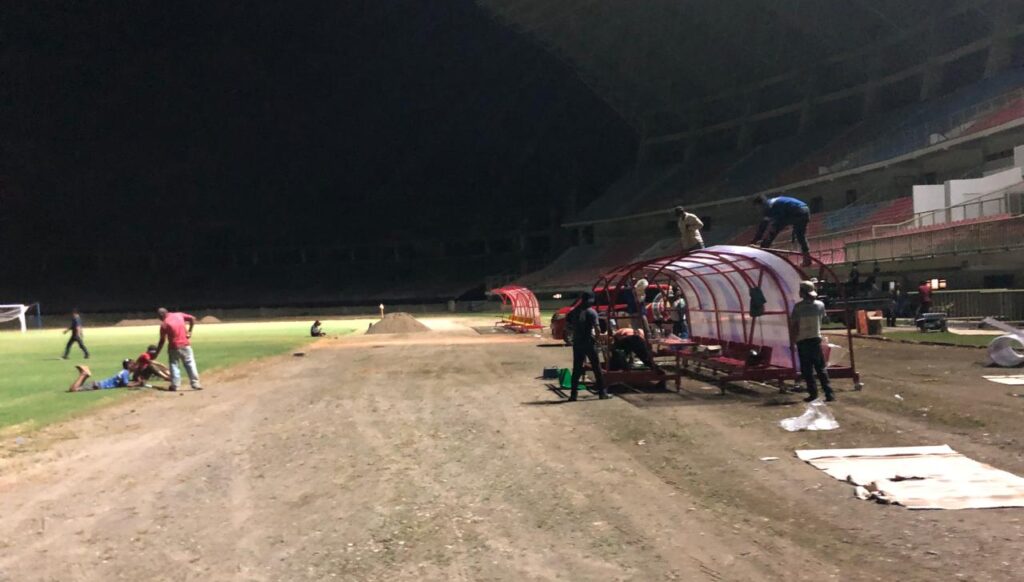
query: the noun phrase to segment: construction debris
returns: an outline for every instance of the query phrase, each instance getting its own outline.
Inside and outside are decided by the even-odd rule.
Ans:
[[[867,496],[880,502],[899,504],[912,509],[951,509],[1024,507],[1024,479],[1015,475],[976,461],[956,452],[947,445],[936,446],[859,449],[805,450],[795,451],[798,457],[835,478],[859,486],[855,493],[859,497]]]
[[[813,431],[822,430],[833,430],[839,427],[838,423],[828,407],[825,403],[818,401],[813,401],[807,405],[805,411],[801,416],[789,418],[780,421],[780,426],[786,430],[792,432],[804,430],[809,430]]]

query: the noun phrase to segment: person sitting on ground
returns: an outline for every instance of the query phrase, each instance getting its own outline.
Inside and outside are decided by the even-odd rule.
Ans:
[[[113,376],[99,381],[95,381],[88,385],[84,384],[91,376],[91,371],[87,366],[81,365],[75,366],[79,373],[75,381],[69,387],[68,392],[136,387],[143,386],[142,380],[133,380],[132,376],[135,366],[134,362],[130,359],[125,359],[122,363],[122,370]]]
[[[609,365],[609,370],[628,370],[630,357],[635,356],[646,366],[653,371],[662,373],[661,369],[654,360],[653,356],[646,342],[643,330],[635,330],[631,328],[620,328],[613,333],[612,356]]]
[[[310,333],[311,337],[322,337],[327,335],[321,328],[321,324],[320,320],[316,320],[313,324],[310,329]]]
[[[135,361],[132,379],[144,382],[148,381],[152,376],[156,376],[166,381],[170,381],[170,374],[168,368],[162,364],[156,361],[157,350],[157,346],[153,345],[149,345],[146,351],[139,355]]]
[[[835,397],[831,386],[821,345],[822,341],[821,322],[826,313],[824,303],[818,300],[814,282],[802,281],[799,287],[801,301],[797,302],[792,310],[790,330],[797,349],[803,379],[807,386],[809,396],[803,400],[810,402],[818,398],[818,390],[815,383],[815,374],[820,382],[827,401],[834,401]]]
[[[693,214],[688,212],[681,206],[676,206],[675,211],[677,219],[677,226],[680,233],[682,244],[682,251],[686,253],[705,248],[701,233],[701,229],[704,225],[700,218]]]
[[[810,251],[806,236],[806,232],[810,217],[810,210],[806,203],[793,197],[781,196],[769,198],[762,194],[757,196],[752,200],[753,204],[761,209],[763,213],[763,217],[754,237],[753,244],[758,244],[763,248],[770,248],[776,237],[788,226],[792,226],[792,238],[798,243],[803,254],[803,266],[811,266]]]

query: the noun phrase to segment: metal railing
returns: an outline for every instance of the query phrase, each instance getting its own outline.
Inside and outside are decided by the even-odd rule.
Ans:
[[[955,224],[951,226],[847,243],[845,250],[845,260],[862,262],[917,258],[980,252],[988,252],[1024,248],[1024,215],[1005,218]]]
[[[911,218],[901,223],[882,225],[874,225],[871,229],[871,237],[882,237],[896,235],[906,231],[949,224],[963,221],[980,219],[1005,215],[1015,215],[1024,213],[1024,184],[1016,184],[1006,188],[979,196],[972,201],[950,207],[917,213]]]
[[[997,315],[1012,321],[1018,321],[1024,319],[1024,290],[1004,289],[971,289],[969,290],[938,290],[933,292],[933,302],[937,305],[949,305],[947,312],[950,317],[983,317]]]

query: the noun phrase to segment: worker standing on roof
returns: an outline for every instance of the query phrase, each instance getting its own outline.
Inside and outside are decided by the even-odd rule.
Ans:
[[[806,236],[807,227],[810,219],[810,210],[806,203],[796,198],[785,196],[767,197],[761,193],[753,199],[752,203],[763,211],[763,218],[757,230],[752,244],[759,244],[763,248],[770,248],[778,234],[788,226],[792,227],[793,238],[799,245],[803,254],[803,266],[810,266],[811,262],[810,251]]]
[[[567,316],[568,323],[573,326],[572,348],[573,352],[573,364],[571,390],[569,401],[576,401],[578,396],[578,387],[584,372],[584,364],[589,360],[600,399],[605,399],[609,398],[604,382],[603,374],[597,352],[597,336],[599,332],[599,321],[597,312],[593,307],[594,297],[592,292],[584,292],[581,296],[578,303]]]
[[[796,344],[802,376],[806,384],[809,394],[805,401],[810,402],[818,398],[818,390],[815,383],[815,375],[820,382],[827,401],[834,401],[835,397],[830,384],[822,348],[821,322],[826,313],[824,303],[818,300],[814,282],[810,281],[802,281],[799,286],[801,300],[794,305],[790,320],[792,339]]]
[[[694,214],[687,212],[683,206],[676,206],[675,212],[677,219],[677,226],[680,233],[682,244],[682,251],[686,253],[705,248],[701,232],[704,225],[702,221]]]

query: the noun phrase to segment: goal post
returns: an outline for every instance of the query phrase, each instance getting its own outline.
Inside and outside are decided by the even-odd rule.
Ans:
[[[20,304],[0,304],[0,323],[16,320],[20,322],[20,329],[23,333],[27,330],[26,319],[26,313],[31,306]]]

